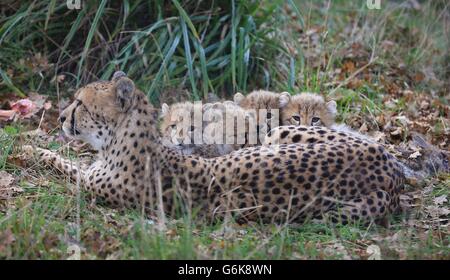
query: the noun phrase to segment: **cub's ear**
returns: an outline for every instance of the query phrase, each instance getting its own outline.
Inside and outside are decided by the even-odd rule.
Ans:
[[[333,100],[332,100],[328,102],[327,101],[326,106],[327,110],[334,116],[336,116],[337,112],[337,103]]]
[[[290,100],[291,95],[287,92],[282,92],[279,97],[279,104],[280,108],[283,108],[288,105],[288,104]]]
[[[117,102],[123,111],[127,111],[131,108],[134,103],[135,97],[135,86],[133,81],[127,77],[121,76],[122,77],[119,76],[115,82],[115,90]],[[114,82],[114,78],[113,76],[113,80]]]
[[[113,75],[112,79],[110,79],[114,82],[117,82],[119,79],[123,77],[127,77],[126,73],[125,73],[122,71],[116,71]]]
[[[214,93],[213,92],[209,92],[205,101],[209,103],[220,102],[220,98]]]
[[[162,118],[166,116],[167,116],[167,113],[168,115],[170,109],[169,106],[165,103],[163,103],[161,109],[160,117]]]
[[[240,105],[241,103],[245,98],[245,96],[241,93],[239,92],[235,94],[233,98],[233,101],[236,103],[234,104]]]

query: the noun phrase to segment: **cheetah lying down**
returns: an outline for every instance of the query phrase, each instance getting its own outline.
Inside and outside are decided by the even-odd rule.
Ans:
[[[74,102],[61,113],[62,128],[68,136],[88,142],[99,152],[97,161],[90,166],[79,166],[53,152],[43,149],[36,149],[39,160],[58,169],[75,180],[80,179],[82,184],[89,192],[115,206],[139,208],[151,215],[162,209],[166,215],[174,215],[178,210],[176,201],[183,201],[184,208],[197,209],[200,216],[210,219],[223,218],[229,212],[239,221],[286,222],[302,222],[307,218],[328,218],[334,223],[356,221],[364,223],[383,220],[387,214],[395,212],[399,206],[399,195],[403,185],[403,176],[398,162],[378,144],[359,140],[352,143],[337,141],[342,135],[325,128],[304,127],[304,136],[312,138],[325,137],[331,141],[322,143],[300,144],[290,144],[245,148],[217,158],[206,159],[193,155],[184,155],[162,145],[157,125],[157,112],[148,102],[145,96],[123,72],[116,72],[111,81],[100,81],[89,84],[76,92]]]

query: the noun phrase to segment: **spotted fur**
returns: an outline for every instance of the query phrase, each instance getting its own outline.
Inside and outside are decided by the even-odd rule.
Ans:
[[[63,129],[69,136],[92,143],[99,150],[97,162],[88,167],[77,167],[69,161],[50,151],[38,149],[39,160],[57,168],[74,179],[79,178],[89,192],[115,206],[138,207],[151,214],[163,209],[165,214],[175,215],[174,200],[181,197],[185,205],[184,209],[197,209],[200,216],[210,219],[223,218],[228,212],[240,221],[285,222],[302,222],[308,218],[328,218],[333,222],[347,223],[351,221],[368,222],[381,220],[398,208],[398,195],[402,187],[403,179],[397,162],[379,144],[356,140],[354,144],[334,140],[330,142],[312,141],[308,144],[286,144],[245,148],[217,158],[207,159],[194,155],[185,155],[162,145],[157,125],[156,111],[147,101],[144,94],[135,88],[132,80],[117,72],[112,81],[92,83],[78,90],[75,101],[62,112]],[[339,133],[324,129],[301,127],[313,138],[323,134],[323,139],[339,138]]]

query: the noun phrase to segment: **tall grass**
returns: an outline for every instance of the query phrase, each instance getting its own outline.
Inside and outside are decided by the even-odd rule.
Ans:
[[[56,75],[64,75],[67,87],[75,87],[95,79],[108,79],[115,70],[127,71],[154,102],[172,89],[185,88],[191,93],[193,99],[200,99],[210,92],[223,96],[253,88],[269,88],[274,79],[273,62],[284,58],[288,64],[289,59],[278,30],[285,20],[283,13],[283,1],[189,1],[183,0],[161,1],[82,1],[82,9],[69,11],[64,1],[7,1],[1,4],[0,35],[0,71],[4,81],[0,85],[0,92],[38,90],[51,92],[58,80]],[[41,54],[40,60],[35,58],[37,52]],[[278,68],[277,75],[284,70]],[[295,5],[291,0],[290,5]]]

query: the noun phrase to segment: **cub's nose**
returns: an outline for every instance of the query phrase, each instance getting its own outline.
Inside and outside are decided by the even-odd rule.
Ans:
[[[59,119],[60,123],[64,123],[64,122],[66,119],[66,117],[62,116],[61,115]]]

